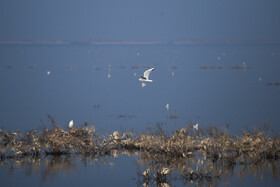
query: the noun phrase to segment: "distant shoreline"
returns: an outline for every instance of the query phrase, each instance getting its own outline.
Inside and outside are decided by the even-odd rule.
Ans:
[[[29,40],[31,41],[25,40],[27,41],[0,41],[0,45],[279,45],[280,41],[207,41],[209,40],[201,41],[59,41],[61,40],[53,41],[35,41]]]

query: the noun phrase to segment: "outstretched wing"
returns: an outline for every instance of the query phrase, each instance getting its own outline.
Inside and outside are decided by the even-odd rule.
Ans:
[[[149,76],[151,72],[152,71],[156,68],[152,68],[147,70],[144,72],[144,77],[147,79],[149,79]]]

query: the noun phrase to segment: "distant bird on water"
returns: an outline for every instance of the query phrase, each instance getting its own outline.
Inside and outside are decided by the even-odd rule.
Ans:
[[[73,120],[72,119],[69,123],[68,127],[71,128],[72,128],[74,123],[73,124]]]
[[[166,104],[165,107],[168,111],[169,109],[169,104]]]
[[[193,125],[193,129],[198,130],[198,123],[195,125]]]

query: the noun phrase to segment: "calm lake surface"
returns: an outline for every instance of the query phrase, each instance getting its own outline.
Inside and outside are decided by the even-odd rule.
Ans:
[[[170,44],[162,45],[75,45],[0,45],[0,128],[9,131],[24,131],[51,126],[47,114],[51,115],[62,128],[66,128],[70,120],[74,120],[74,126],[79,126],[86,122],[94,125],[100,134],[116,131],[143,131],[149,126],[154,127],[160,123],[166,131],[171,133],[175,130],[185,126],[189,123],[197,124],[201,127],[216,125],[223,128],[228,125],[231,132],[239,133],[244,129],[260,128],[265,124],[269,124],[274,133],[279,133],[280,113],[280,45],[228,45],[174,45]],[[94,160],[71,156],[58,158],[44,158],[34,161],[8,161],[0,166],[1,179],[3,186],[27,186],[32,185],[41,186],[58,185],[131,186],[142,185],[137,179],[137,171],[142,167],[141,172],[146,166],[137,162],[138,156],[121,155],[115,158],[111,157]],[[259,174],[248,171],[242,177],[239,171],[245,168],[237,166],[229,177],[225,180],[218,181],[212,185],[222,186],[226,185],[233,186],[251,184],[255,186],[279,186],[279,162],[274,167],[268,166],[259,166]],[[154,81],[142,87],[138,79],[148,67],[156,67],[149,77]],[[172,180],[169,185],[179,186],[188,184],[178,180]],[[165,107],[169,103],[169,110]]]

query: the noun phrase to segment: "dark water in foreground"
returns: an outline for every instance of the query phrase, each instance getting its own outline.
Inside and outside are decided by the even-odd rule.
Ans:
[[[17,129],[24,131],[50,125],[50,120],[46,117],[49,113],[63,127],[67,126],[70,120],[74,120],[74,125],[78,126],[86,121],[90,124],[94,124],[100,133],[123,129],[143,130],[148,126],[154,126],[159,123],[169,132],[186,125],[190,122],[206,128],[210,124],[221,126],[229,125],[229,129],[236,133],[245,128],[252,128],[268,123],[272,129],[279,133],[280,113],[280,45],[141,45],[107,46],[75,45],[49,46],[39,45],[0,45],[0,52],[0,128],[13,131]],[[14,186],[29,185],[43,186],[56,185],[134,186],[140,184],[137,173],[138,169],[142,172],[146,167],[137,162],[138,156],[121,155],[117,158],[111,157],[99,160],[85,159],[78,157],[43,158],[39,160],[7,160],[5,164],[0,167],[1,179],[1,184]],[[278,186],[279,182],[279,163],[256,166],[235,167],[226,179],[212,184],[235,186],[239,185]],[[148,67],[156,67],[150,77],[154,82],[142,88],[138,79]],[[182,180],[172,179],[169,184],[176,186],[186,185]],[[169,111],[164,107],[169,104]]]
[[[144,186],[148,184],[152,186],[183,186],[188,184],[203,186],[249,186],[279,186],[279,179],[280,175],[279,166],[279,161],[268,161],[260,165],[245,165],[229,167],[231,166],[216,167],[223,172],[224,172],[221,177],[207,180],[190,180],[185,178],[179,177],[175,174],[168,176],[165,182],[161,182],[151,181],[146,184],[141,175],[148,165],[139,160],[139,156],[117,155],[114,157],[102,158],[100,159],[84,158],[72,156],[48,157],[40,159],[34,159],[30,158],[15,160],[8,160],[6,164],[0,167],[1,175],[1,186],[48,186],[52,185],[59,186],[63,185],[72,186],[89,186]]]

